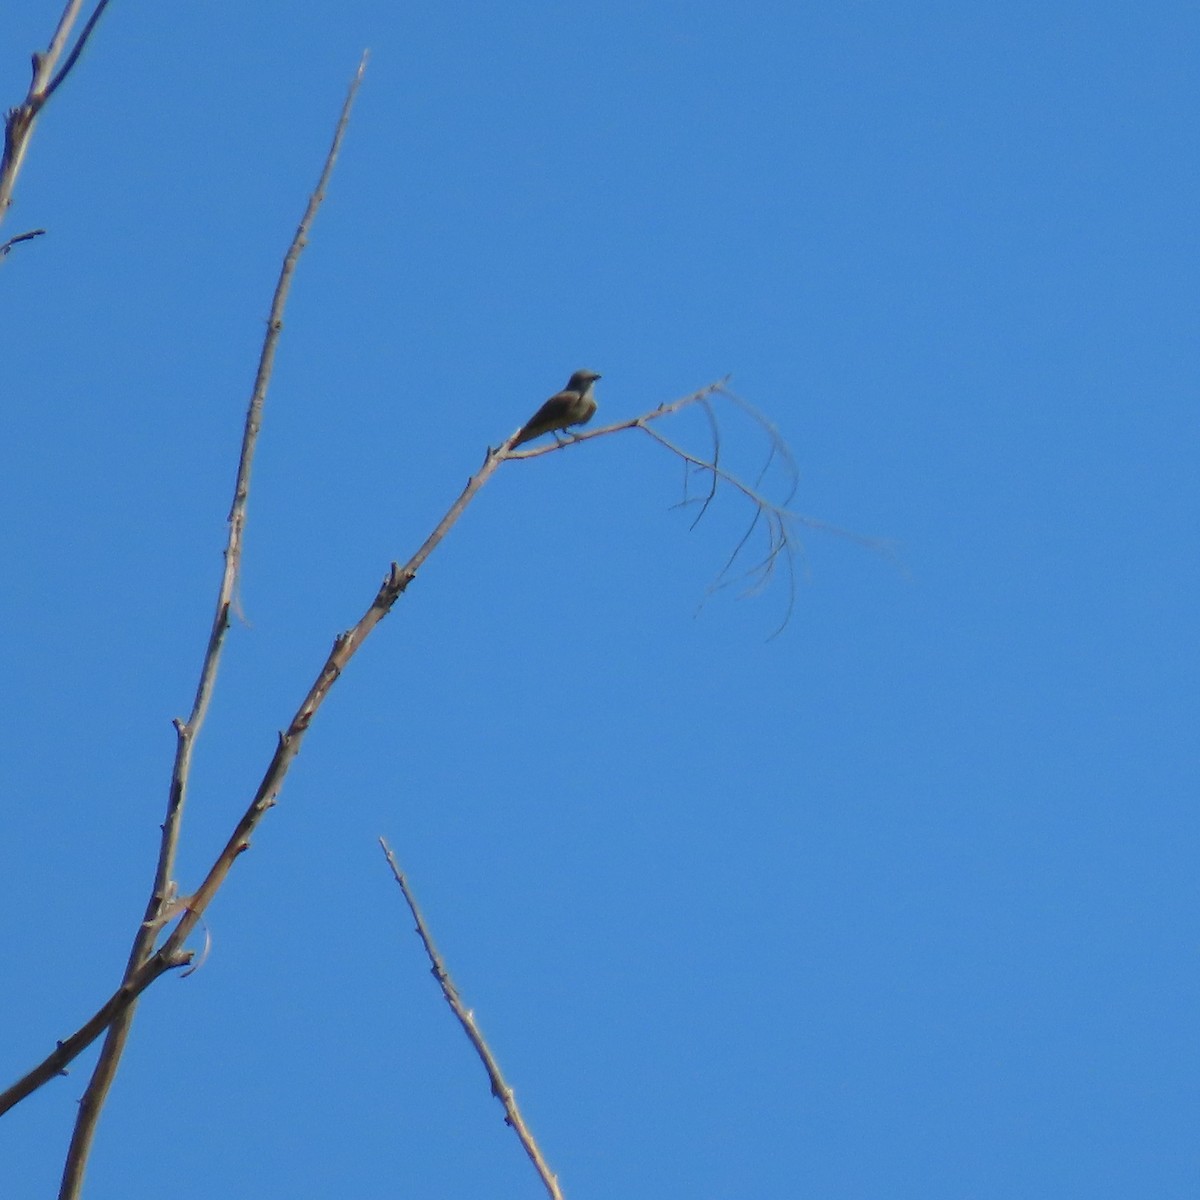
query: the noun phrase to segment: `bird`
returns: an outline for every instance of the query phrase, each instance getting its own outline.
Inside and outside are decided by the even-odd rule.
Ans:
[[[596,372],[586,369],[579,369],[571,375],[564,390],[550,397],[528,421],[514,440],[511,449],[548,432],[555,432],[588,422],[596,412],[597,404],[592,394],[594,382],[602,377]]]

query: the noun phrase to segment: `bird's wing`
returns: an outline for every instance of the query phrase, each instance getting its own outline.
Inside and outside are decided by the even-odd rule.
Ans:
[[[527,424],[531,427],[555,419],[559,419],[568,414],[574,404],[578,399],[578,394],[572,391],[564,390],[549,398],[538,410]]]
[[[578,398],[578,394],[571,391],[563,391],[551,397],[543,404],[524,426],[520,435],[513,444],[514,448],[546,432],[564,427],[568,422],[573,404]]]

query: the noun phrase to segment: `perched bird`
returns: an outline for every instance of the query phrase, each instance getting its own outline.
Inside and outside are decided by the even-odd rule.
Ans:
[[[548,399],[527,423],[513,443],[514,448],[545,433],[566,429],[570,426],[583,424],[589,421],[596,411],[597,406],[592,394],[594,382],[602,376],[590,370],[582,369],[573,373],[564,389]]]

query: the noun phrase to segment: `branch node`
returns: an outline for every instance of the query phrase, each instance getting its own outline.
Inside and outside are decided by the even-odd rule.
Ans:
[[[398,593],[403,591],[416,577],[415,570],[402,568],[398,563],[393,562],[384,586],[387,590]]]

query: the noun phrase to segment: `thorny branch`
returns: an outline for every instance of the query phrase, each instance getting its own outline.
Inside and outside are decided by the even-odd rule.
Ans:
[[[385,839],[380,838],[380,844],[396,881],[400,888],[416,923],[416,929],[431,964],[431,970],[447,1002],[482,1062],[488,1075],[492,1093],[505,1108],[505,1120],[515,1133],[552,1199],[564,1200],[558,1183],[521,1113],[512,1089],[507,1083],[496,1059],[474,1018],[472,1011],[467,1008],[434,942],[410,887]]]
[[[0,163],[0,222],[11,205],[16,181],[21,169],[38,115],[56,90],[60,87],[78,60],[110,0],[100,0],[75,42],[60,69],[58,64],[82,8],[83,0],[69,0],[46,52],[34,52],[32,59],[32,80],[25,100],[6,114],[4,148]],[[23,236],[5,244],[4,251],[9,248]]]

